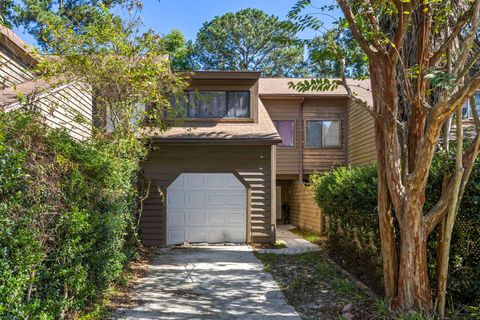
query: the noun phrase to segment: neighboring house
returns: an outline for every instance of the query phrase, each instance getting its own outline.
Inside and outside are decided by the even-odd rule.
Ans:
[[[47,125],[54,128],[65,128],[71,136],[77,139],[85,139],[91,136],[92,109],[93,103],[89,87],[82,83],[63,83],[58,79],[53,79],[48,82],[35,76],[34,69],[37,62],[32,49],[10,29],[0,26],[0,108],[6,112],[20,108],[30,108],[38,111]]]
[[[321,213],[303,184],[313,172],[331,169],[334,165],[365,164],[374,160],[375,149],[373,127],[366,111],[355,105],[348,97],[345,90],[339,89],[333,92],[300,94],[288,88],[288,83],[299,79],[259,79],[259,72],[197,72],[192,75],[191,84],[182,104],[186,114],[186,122],[165,132],[152,132],[153,150],[144,165],[144,175],[151,180],[150,194],[144,205],[141,222],[142,241],[148,245],[167,245],[188,242],[274,242],[276,224],[285,222],[280,204],[288,203],[291,208],[291,222],[305,228],[321,231]],[[368,90],[357,88],[360,95],[371,100]],[[352,85],[364,86],[367,82],[356,82]]]

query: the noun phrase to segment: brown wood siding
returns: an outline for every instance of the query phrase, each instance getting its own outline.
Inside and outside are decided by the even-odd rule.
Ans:
[[[376,150],[375,139],[374,122],[372,116],[363,108],[351,100],[348,101],[349,117],[349,131],[348,146],[349,156],[348,154],[349,161],[349,165],[358,166],[366,165],[375,161],[376,161]]]
[[[0,90],[4,88],[8,87],[28,81],[33,79],[33,76],[31,72],[20,60],[15,58],[12,54],[2,47],[0,47]]]
[[[301,145],[300,125],[300,116],[299,112],[300,108],[301,100],[287,100],[289,99],[281,100],[277,99],[273,100],[267,99],[263,101],[271,120],[293,120],[294,122],[295,136],[294,147],[277,147],[276,168],[277,174],[299,174],[299,166],[300,158],[299,154]]]
[[[40,96],[31,103],[28,107],[34,108],[41,113],[46,124],[53,128],[65,128],[73,138],[81,140],[91,137],[92,109],[92,98],[88,86],[80,83],[76,83],[57,88],[46,94]],[[8,111],[22,107],[19,103],[7,107],[6,111]],[[82,116],[82,121],[79,120]]]
[[[289,205],[290,203],[290,223],[302,229],[313,231],[317,233],[323,233],[324,229],[324,219],[320,208],[315,204],[313,191],[309,187],[294,181],[290,186]]]
[[[322,171],[329,170],[334,166],[345,165],[347,160],[347,146],[346,148],[347,134],[346,99],[342,98],[321,98],[317,99],[311,99],[305,100],[303,108],[303,119],[304,123],[303,127],[302,138],[303,144],[305,140],[305,122],[308,120],[341,120],[341,147],[329,148],[304,148],[303,157],[303,172],[307,174],[317,171]]]
[[[146,245],[165,245],[166,217],[166,210],[162,199],[166,196],[166,188],[175,178],[179,174],[183,172],[195,172],[199,173],[206,172],[237,172],[247,183],[249,187],[249,218],[247,222],[249,239],[255,242],[272,242],[274,238],[272,231],[272,194],[271,189],[272,179],[271,156],[272,150],[270,145],[204,145],[198,144],[184,145],[173,145],[161,144],[152,151],[143,165],[145,175],[151,182],[149,198],[145,201],[142,214],[141,225],[142,242]]]

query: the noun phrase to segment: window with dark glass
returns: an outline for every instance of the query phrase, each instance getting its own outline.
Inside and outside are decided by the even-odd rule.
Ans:
[[[341,147],[340,126],[340,120],[308,120],[306,123],[306,139],[305,141],[306,147],[312,148],[333,147]]]
[[[185,113],[188,118],[246,118],[250,117],[250,91],[186,91],[183,99],[175,99],[176,106],[185,109]]]
[[[292,120],[274,120],[274,123],[279,133],[282,140],[282,143],[278,144],[279,147],[293,147],[294,145],[294,121]]]

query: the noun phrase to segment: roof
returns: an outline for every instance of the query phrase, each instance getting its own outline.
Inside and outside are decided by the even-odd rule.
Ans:
[[[334,90],[330,91],[315,91],[299,92],[289,87],[290,82],[296,83],[308,80],[312,80],[312,78],[261,78],[259,81],[259,93],[260,97],[266,98],[270,97],[274,98],[276,97],[280,98],[285,97],[348,97],[347,92],[345,88],[341,86]],[[366,100],[370,105],[373,101],[370,86],[370,80],[358,80],[348,79],[347,81],[353,92],[357,94],[359,98]]]
[[[259,98],[258,113],[258,123],[216,123],[202,124],[202,126],[195,127],[186,125],[182,126],[173,127],[164,132],[157,130],[145,130],[153,140],[160,142],[216,142],[223,141],[228,142],[274,144],[280,143],[281,139],[263,104]]]
[[[210,80],[210,79],[221,80],[233,79],[234,80],[258,80],[260,77],[260,72],[252,71],[233,71],[223,70],[221,71],[196,71],[191,73],[189,78],[193,79]]]
[[[27,99],[38,98],[42,95],[53,90],[59,89],[60,86],[61,88],[62,82],[60,78],[55,78],[48,81],[44,79],[39,78],[34,80],[25,82],[17,85],[8,87],[0,91],[0,108],[5,109],[12,104],[18,103],[20,101],[20,97],[23,97]]]
[[[34,56],[34,52],[33,48],[29,46],[29,45],[10,29],[4,26],[0,25],[0,46],[5,48],[12,53],[19,57],[26,65],[31,66],[35,65],[37,61]]]

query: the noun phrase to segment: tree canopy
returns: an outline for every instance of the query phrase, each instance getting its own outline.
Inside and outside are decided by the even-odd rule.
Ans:
[[[408,0],[393,0],[377,2],[350,0],[337,0],[353,37],[368,58],[371,87],[372,103],[358,96],[344,74],[346,57],[339,56],[341,63],[341,80],[317,79],[291,85],[301,91],[314,89],[327,90],[343,86],[351,99],[372,116],[375,126],[377,156],[378,206],[386,298],[395,310],[420,310],[427,313],[436,312],[441,318],[445,316],[446,289],[452,232],[472,169],[480,152],[480,120],[473,95],[480,89],[480,0],[432,1]],[[430,207],[426,207],[426,189],[435,152],[444,154],[445,167],[439,200]],[[435,230],[439,231],[437,259],[434,263],[436,290],[431,290],[426,242]],[[301,15],[304,9],[312,4],[312,0],[299,0],[290,14],[300,26],[313,26],[318,28],[319,23],[312,14]],[[471,100],[474,128],[472,140],[464,143],[464,127],[462,119],[462,106]],[[449,170],[448,162],[454,162],[454,170]],[[395,234],[398,230],[400,240],[398,244]],[[338,45],[333,42],[332,51]],[[452,121],[455,126],[452,134]]]
[[[280,21],[278,17],[265,14],[262,10],[252,9],[247,9],[234,13],[228,13],[222,16],[215,17],[212,21],[205,22],[198,33],[195,45],[197,59],[202,69],[209,70],[244,70],[261,71],[263,76],[302,76],[305,72],[304,54],[303,45],[296,43],[296,33],[289,23]]]

